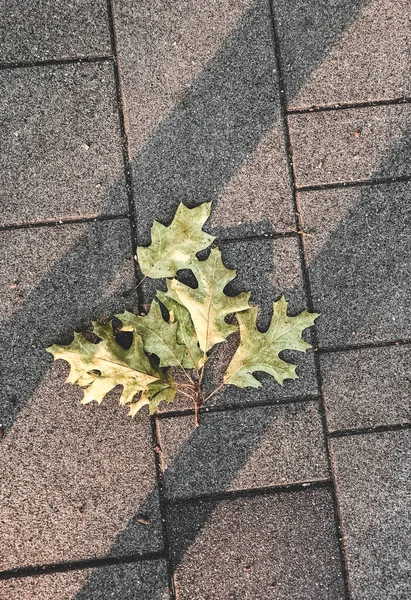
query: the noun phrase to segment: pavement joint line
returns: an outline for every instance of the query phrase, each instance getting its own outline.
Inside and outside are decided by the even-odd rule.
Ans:
[[[101,222],[114,220],[129,219],[129,213],[123,213],[125,214],[111,215],[99,215],[95,217],[64,218],[59,220],[50,220],[24,223],[18,224],[20,223],[0,225],[0,231],[19,230],[46,227],[57,227],[76,224],[85,224],[97,222]]]
[[[321,112],[337,111],[353,109],[372,108],[372,107],[387,106],[407,104],[411,103],[411,97],[403,96],[401,97],[382,100],[376,100],[347,103],[337,103],[330,105],[313,105],[308,107],[296,108],[291,108],[287,109],[287,115],[302,114],[309,114]]]
[[[300,186],[296,185],[296,189],[297,193],[301,193],[331,189],[336,189],[358,187],[381,185],[411,182],[411,175],[405,175],[396,177],[382,178],[359,180],[340,182],[333,182],[329,183]]]
[[[300,234],[299,232],[291,229],[291,230],[283,232],[262,233],[258,234],[250,235],[246,235],[239,237],[222,237],[216,236],[216,241],[223,244],[230,243],[241,242],[245,242],[259,240],[281,239],[286,238],[292,238]]]
[[[314,348],[314,352],[321,354],[325,354],[337,352],[343,352],[361,350],[371,349],[376,348],[383,348],[395,346],[400,346],[407,345],[411,344],[411,339],[403,339],[399,340],[390,340],[378,342],[372,342],[366,343],[341,346],[320,347]]]
[[[78,57],[55,59],[50,59],[34,61],[18,61],[5,63],[5,62],[0,63],[0,70],[29,68],[53,66],[61,66],[73,64],[91,63],[108,62],[114,62],[115,60],[114,56],[110,55],[101,55],[103,56]]]
[[[168,586],[169,588],[170,600],[177,600],[174,576],[171,564],[171,550],[168,532],[168,523],[166,506],[167,506],[164,493],[163,480],[163,472],[161,466],[160,453],[161,455],[161,442],[157,417],[155,414],[150,417],[152,430],[152,437],[154,458],[155,462],[156,476],[158,488],[160,511],[164,549],[167,564]]]
[[[136,229],[136,220],[137,214],[134,200],[131,161],[125,115],[125,105],[121,87],[121,80],[118,60],[117,41],[117,36],[115,24],[115,14],[113,0],[107,0],[107,11],[110,28],[110,36],[113,54],[115,58],[113,65],[117,97],[118,111],[120,130],[123,143],[122,146],[124,169],[129,207],[129,216],[131,240],[133,256],[137,256],[137,247],[138,245]],[[163,497],[163,493],[160,464],[157,449],[159,445],[156,420],[156,416],[154,414],[150,419],[151,425],[152,439],[155,468],[159,499],[159,504],[162,526],[162,535],[167,567],[168,583],[170,600],[176,600],[174,583],[174,579],[171,567],[171,555],[167,529],[167,517]],[[133,260],[136,280],[140,281],[144,278],[137,260]],[[142,304],[142,287],[137,288],[137,298],[140,308]]]
[[[115,25],[113,0],[107,0],[107,12],[109,24],[111,46],[114,59],[113,66],[116,94],[120,132],[122,144],[122,152],[127,195],[129,208],[129,219],[131,232],[131,240],[133,256],[135,256],[137,251],[137,243],[135,230],[136,214],[136,209],[133,194],[131,162],[124,109],[125,105],[121,87],[121,80],[118,60],[117,41],[117,37]],[[139,281],[142,277],[137,261],[133,260],[136,280]],[[139,289],[137,295],[140,306],[141,304],[141,295]]]
[[[275,408],[287,405],[306,403],[313,402],[318,402],[320,396],[316,395],[306,395],[308,396],[296,398],[291,397],[279,400],[280,401],[254,402],[246,403],[242,404],[214,406],[209,407],[205,406],[199,409],[199,413],[204,415],[216,413],[238,411],[257,408]],[[161,413],[156,415],[159,420],[169,419],[190,416],[194,415],[194,409],[185,409],[178,411],[178,410]]]
[[[55,563],[50,563],[42,565],[21,567],[4,571],[0,571],[0,580],[15,579],[20,578],[37,576],[59,572],[67,572],[92,568],[99,568],[107,566],[111,566],[138,563],[147,561],[164,560],[165,558],[164,552],[150,552],[152,553],[128,555],[117,557],[109,557],[93,558],[76,561],[72,561]]]
[[[328,439],[344,437],[355,435],[363,435],[377,433],[381,433],[411,429],[411,422],[406,422],[397,424],[385,425],[373,426],[361,428],[356,428],[339,430],[335,430],[328,433]]]
[[[283,126],[290,184],[297,232],[304,232],[301,216],[301,212],[297,195],[296,174],[294,166],[293,153],[287,113],[287,100],[285,82],[282,65],[281,46],[273,0],[268,0],[271,14],[272,32],[278,80],[281,114]],[[319,355],[315,351],[314,356],[315,368],[320,400],[319,405],[324,439],[324,447],[329,470],[331,476],[330,485],[336,532],[339,553],[341,574],[343,583],[345,600],[351,600],[351,595],[349,582],[347,556],[342,533],[342,522],[336,490],[336,480],[332,462],[328,436],[327,411],[323,389]],[[305,251],[305,235],[299,235],[298,240],[304,291],[307,299],[307,305],[309,312],[314,312],[312,295],[309,277],[308,260]],[[318,347],[318,336],[315,324],[312,329],[313,346]]]
[[[124,169],[129,207],[129,216],[131,240],[133,256],[136,256],[138,243],[137,239],[136,220],[137,214],[134,200],[131,162],[125,116],[125,105],[121,85],[117,45],[117,36],[115,22],[114,0],[107,0],[107,11],[110,28],[110,37],[113,54],[115,58],[113,64],[116,89],[119,121],[122,140],[122,146]],[[167,570],[170,600],[176,600],[173,572],[171,566],[171,554],[167,528],[167,516],[165,508],[161,475],[160,460],[157,450],[159,445],[156,416],[150,416],[154,460],[159,502],[160,515],[162,526],[162,534]],[[136,280],[141,281],[143,277],[137,260],[133,260]],[[138,305],[142,306],[142,288],[138,287],[137,292]]]
[[[195,504],[201,502],[216,502],[227,501],[245,498],[269,495],[275,495],[285,493],[293,493],[298,492],[332,487],[332,480],[324,478],[317,480],[297,482],[281,485],[275,485],[256,488],[249,488],[237,490],[228,490],[223,492],[204,494],[189,497],[169,498],[164,499],[168,507],[179,504]]]
[[[78,217],[46,220],[42,221],[34,221],[19,223],[13,223],[0,225],[0,231],[6,230],[25,229],[40,227],[69,225],[79,223],[90,223],[110,220],[123,219],[130,219],[130,213],[121,213],[123,214],[105,215],[99,215],[92,217]],[[264,240],[290,238],[297,236],[300,232],[291,230],[284,232],[275,232],[267,234],[258,234],[241,237],[227,238],[216,236],[216,241],[221,244],[252,241],[259,240]]]

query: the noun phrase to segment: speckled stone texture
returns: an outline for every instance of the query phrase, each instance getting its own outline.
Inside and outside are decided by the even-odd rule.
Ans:
[[[404,176],[411,176],[410,157],[410,140],[409,129],[411,125],[411,104],[380,106],[335,111],[290,115],[289,122],[297,186],[301,186]]]
[[[411,187],[409,183],[345,189],[327,190],[298,194],[305,230],[311,234],[304,239],[309,263],[309,274],[314,307],[322,316],[317,322],[320,346],[339,346],[408,338],[411,330],[411,299],[409,283],[411,276]]]
[[[111,54],[110,29],[106,1],[100,0],[43,0],[34,4],[17,0],[6,0],[2,4],[2,16],[0,24],[1,51],[0,56],[0,62],[4,63],[28,61],[43,61],[53,59],[63,59],[89,56],[99,56]]]
[[[411,550],[410,542],[411,536],[411,430],[404,430],[345,437],[331,441],[337,481],[337,490],[346,545],[350,584],[353,600],[402,600],[411,596],[411,570],[409,558]]]
[[[411,35],[411,6],[408,0],[319,0],[274,0],[273,4],[278,24],[278,30],[282,56],[282,63],[289,106],[294,108],[398,98],[411,95],[411,79],[409,70]]]
[[[88,326],[91,320],[110,317],[114,312],[133,307],[133,300],[124,298],[122,293],[134,284],[134,276],[129,222],[125,219],[119,221],[0,231],[0,304],[2,308],[0,315],[2,363],[0,382],[0,422],[6,429],[12,425],[18,413],[28,402],[50,367],[51,357],[44,349],[54,343],[68,344],[72,339],[73,330],[79,331]]]
[[[0,464],[2,483],[0,491],[0,520],[2,524],[2,541],[0,553],[0,570],[33,565],[79,560],[107,555],[116,556],[156,551],[163,548],[150,423],[145,413],[132,420],[127,415],[127,411],[118,406],[118,393],[113,392],[100,407],[95,403],[81,407],[82,390],[64,382],[68,373],[66,365],[59,361],[43,379],[20,414],[13,428],[2,440]]]
[[[211,501],[177,505],[170,509],[170,533],[172,557],[175,573],[178,600],[205,598],[211,600],[254,599],[269,600],[275,598],[279,600],[341,600],[345,598],[341,576],[331,497],[327,489],[314,490],[222,501],[218,503]]]
[[[110,63],[96,64],[70,64],[55,66],[0,71],[0,87],[3,91],[0,97],[1,147],[0,154],[0,225],[41,221],[52,221],[82,217],[92,217],[102,214],[127,214],[128,204],[124,181],[120,131],[113,68]]]
[[[394,346],[383,348],[367,348],[346,352],[337,352],[321,355],[321,369],[324,393],[327,409],[328,423],[330,430],[346,429],[411,423],[410,389],[411,373],[411,348],[407,346]]]
[[[62,573],[58,573],[0,581],[0,600],[108,600],[136,600],[169,600],[166,564],[162,561],[149,561],[139,563],[116,566],[109,566]]]
[[[69,369],[60,361],[50,370],[53,358],[44,351],[51,343],[69,343],[74,329],[79,330],[93,318],[102,317],[127,304],[121,294],[133,281],[129,226],[128,220],[94,224],[2,231],[0,237],[2,248],[0,274],[4,284],[1,291],[2,319],[1,328],[2,366],[1,423],[5,433],[1,445],[2,477],[1,496],[2,526],[1,569],[34,564],[81,559],[108,554],[121,555],[126,553],[157,550],[162,546],[150,428],[145,414],[132,422],[118,406],[118,393],[113,393],[112,400],[101,407],[78,405],[83,393],[77,387],[63,384]],[[135,519],[142,512],[151,524],[145,525]]]
[[[201,494],[288,484],[329,478],[319,407],[316,402],[289,404],[283,406],[242,409],[201,415],[199,428],[195,428],[193,416],[169,418],[159,420],[160,441],[163,452],[164,484],[166,496],[172,498],[195,496]]]
[[[179,201],[184,201],[192,205],[211,200],[215,200],[211,228],[221,237],[237,237],[243,235],[287,230],[295,226],[281,119],[268,3],[264,0],[231,2],[216,0],[200,5],[185,1],[166,5],[162,2],[128,0],[116,3],[116,19],[119,35],[119,55],[127,113],[137,216],[137,230],[140,244],[149,242],[149,229],[154,218],[170,220]]]

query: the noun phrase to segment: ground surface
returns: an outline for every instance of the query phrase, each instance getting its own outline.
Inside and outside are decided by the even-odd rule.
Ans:
[[[5,0],[0,21],[0,280],[1,376],[0,600],[174,600],[408,600],[411,596],[410,382],[411,378],[411,135],[411,5],[408,0],[273,0],[211,0],[203,4],[186,0],[87,0],[28,2]],[[189,408],[182,399],[151,420],[143,413],[131,422],[113,394],[102,407],[78,405],[82,392],[63,383],[68,369],[43,351],[51,343],[65,343],[92,319],[137,306],[138,296],[122,297],[135,280],[133,253],[137,244],[147,243],[153,217],[168,223],[180,199],[191,205],[212,199],[214,205],[209,230],[218,235],[227,265],[239,267],[235,290],[253,289],[253,299],[262,306],[261,325],[267,324],[272,301],[284,291],[294,312],[306,307],[322,314],[312,338],[317,351],[295,357],[301,380],[281,388],[266,376],[259,391],[230,389],[213,398],[196,431]]]

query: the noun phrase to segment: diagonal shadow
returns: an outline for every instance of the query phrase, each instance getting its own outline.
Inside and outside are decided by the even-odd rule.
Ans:
[[[136,187],[137,202],[144,208],[144,219],[139,226],[140,243],[146,239],[151,215],[170,218],[178,201],[184,199],[190,204],[214,198],[218,201],[219,193],[279,116],[274,104],[270,106],[273,82],[265,70],[257,84],[244,76],[242,83],[249,93],[242,94],[243,87],[235,85],[241,75],[240,47],[246,46],[244,56],[248,56],[247,72],[261,72],[261,54],[248,52],[247,37],[255,28],[255,13],[246,14],[238,31],[234,33],[192,88],[183,101],[162,123],[159,129],[133,161],[133,171]],[[1,331],[10,348],[18,344],[22,364],[32,361],[31,341],[40,338],[45,346],[55,341],[66,342],[65,334],[81,325],[104,309],[119,309],[122,303],[120,293],[108,295],[102,301],[101,297],[116,275],[122,260],[114,260],[96,280],[89,277],[94,265],[78,259],[76,250],[93,245],[91,229],[80,237],[70,250],[38,285]],[[379,225],[379,215],[369,215],[373,195],[365,189],[356,207],[345,220],[344,224],[310,267],[312,279],[327,268],[327,253],[342,265],[341,246],[354,257],[353,268],[361,271],[361,255],[355,260],[355,248],[362,244],[361,232],[365,217],[368,227],[373,219],[381,240],[390,245],[391,236],[397,231],[400,206]],[[8,420],[10,428],[18,413],[45,374],[50,361],[43,359],[35,362],[37,371],[17,378],[21,386],[21,398],[17,399],[13,390],[8,387],[6,414],[14,415]],[[337,36],[350,24],[361,9],[360,3],[344,2],[336,20],[336,25],[327,45],[320,42],[311,64],[306,63],[299,77],[300,86],[321,61]],[[72,302],[72,289],[64,291],[66,318],[56,332],[56,324],[61,318],[61,289],[55,289],[55,282],[71,272],[79,273],[75,288],[82,307],[81,314],[83,318],[79,320],[78,305]],[[86,598],[100,586],[97,570],[78,594],[78,598]],[[223,489],[247,461],[244,456],[231,466],[220,483]],[[184,446],[174,462],[174,471],[183,473],[196,465],[187,464]],[[12,355],[4,357],[3,371],[10,380],[10,373],[17,374]],[[235,129],[233,137],[212,136],[216,125],[219,130]],[[196,536],[195,531],[179,555],[173,557],[174,568],[178,565],[187,547]],[[217,233],[237,236],[244,235],[244,227],[227,232],[221,226]],[[195,109],[198,104],[205,107],[204,129],[196,116],[204,116]],[[378,272],[378,254],[374,254],[374,262],[368,264],[369,272]],[[254,449],[258,443],[258,435],[264,435],[265,426],[255,423],[257,434]],[[329,24],[318,22],[315,36],[321,39],[321,30]],[[43,308],[48,320],[35,316],[39,306]],[[148,507],[157,495],[154,490],[145,503]],[[261,93],[262,101],[252,99],[255,93]],[[372,310],[368,311],[365,322],[372,318]],[[118,538],[130,535],[128,528]],[[387,160],[381,167],[382,173],[387,167]],[[351,227],[357,233],[350,237]],[[114,542],[111,552],[115,550],[118,542]],[[336,305],[333,314],[338,318]],[[373,308],[378,310],[376,298]],[[390,160],[395,162],[395,151]]]
[[[275,96],[276,86],[272,62],[261,71],[267,47],[255,40],[260,37],[265,18],[265,43],[268,29],[267,12],[260,9],[263,5],[260,0],[256,6],[246,13],[238,27],[191,87],[182,101],[165,120],[133,160],[132,166],[135,182],[135,196],[144,211],[144,220],[138,215],[137,224],[140,244],[147,243],[152,220],[160,214],[163,221],[171,220],[178,202],[183,200],[189,205],[214,199],[218,212],[219,194],[241,164],[256,147],[261,138],[280,116]],[[0,385],[2,390],[0,421],[9,428],[42,378],[50,362],[49,357],[37,360],[30,348],[33,341],[41,340],[43,347],[54,342],[65,343],[68,339],[68,331],[81,327],[102,312],[111,312],[124,306],[122,292],[128,282],[114,294],[106,293],[126,257],[131,256],[129,246],[123,254],[113,251],[107,239],[95,239],[93,229],[85,225],[70,249],[47,273],[0,330],[5,347],[19,348],[19,363],[36,363],[35,372],[19,377],[14,362],[17,358],[11,353],[6,355],[2,364]],[[339,35],[361,9],[358,3],[354,6],[347,0],[339,16]],[[221,237],[243,237],[247,232],[247,225],[230,228],[216,225],[210,230]],[[97,268],[102,257],[93,255],[92,249],[98,244],[114,258],[112,264],[104,264],[104,271]],[[18,399],[9,387],[10,374],[16,377],[21,387]],[[100,212],[113,205],[112,196],[118,197],[117,182]],[[205,126],[196,118],[198,103],[202,106]],[[316,61],[306,66],[306,79],[317,65]],[[265,232],[272,233],[269,222],[262,221]],[[63,287],[60,282],[70,276],[69,285]],[[79,303],[72,302],[73,286]],[[37,317],[39,306],[44,313]],[[317,31],[320,37],[321,26],[319,22]],[[65,313],[61,312],[60,306],[65,305]],[[65,226],[64,231],[69,232],[71,226]],[[83,306],[79,317],[78,305]],[[219,123],[214,120],[225,115]],[[322,53],[328,50],[321,44]]]
[[[321,311],[328,316],[327,323],[336,323],[336,328],[345,332],[342,341],[349,344],[352,340],[350,324],[347,328],[347,317],[355,307],[357,316],[366,330],[372,328],[380,312],[380,302],[382,297],[389,300],[390,305],[383,308],[390,314],[398,314],[398,298],[409,296],[407,277],[398,283],[399,258],[411,257],[411,241],[404,236],[406,246],[398,248],[398,234],[411,219],[411,208],[406,204],[403,191],[391,185],[381,194],[380,188],[362,188],[354,205],[338,224],[329,242],[323,246],[309,268],[310,280],[317,283],[322,281],[323,289],[330,288],[334,292],[322,299]],[[197,472],[203,483],[212,480],[214,487],[220,491],[230,489],[232,483],[244,467],[261,442],[272,421],[255,413],[251,417],[250,430],[242,431],[243,441],[238,453],[232,453],[223,470],[217,471],[212,469],[215,449],[210,443],[211,426],[204,422],[184,441],[169,467],[173,474],[173,483],[182,488]],[[201,519],[195,519],[184,532],[172,551],[172,567],[174,572],[181,563],[185,554],[217,507],[218,501],[211,500],[201,507]],[[75,599],[84,600],[91,591],[101,590],[99,572],[95,571]],[[396,157],[410,141],[409,133],[398,142],[396,151],[381,164],[376,176],[385,171],[390,163],[395,163]],[[219,427],[221,441],[233,435],[231,422],[227,422]],[[267,285],[268,295],[279,297],[268,280],[262,286]],[[346,311],[341,310],[341,298],[352,300]],[[352,279],[354,273],[362,285],[357,294]],[[127,528],[113,545],[110,551],[115,551],[117,545],[128,532]],[[201,447],[203,455],[199,464],[199,453],[193,451],[193,447]],[[334,355],[334,368],[338,368],[338,356]],[[396,294],[390,295],[395,287],[392,280],[396,280]],[[385,271],[385,276],[381,276],[381,269]],[[223,448],[220,456],[225,457]],[[149,497],[148,504],[153,500]]]

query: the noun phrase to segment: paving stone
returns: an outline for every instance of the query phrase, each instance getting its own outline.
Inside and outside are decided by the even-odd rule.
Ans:
[[[122,152],[113,69],[111,64],[71,64],[59,66],[1,70],[0,85],[3,91],[0,100],[0,117],[2,141],[0,156],[0,225],[38,221],[91,217],[101,214],[125,214],[129,210],[124,182]]]
[[[99,407],[95,404],[82,407],[79,403],[83,395],[79,388],[64,383],[68,373],[66,365],[59,362],[45,375],[12,429],[2,440],[0,466],[3,475],[0,493],[0,512],[2,524],[1,569],[84,559],[108,555],[117,556],[158,550],[162,548],[161,525],[157,491],[155,487],[155,467],[151,441],[150,423],[145,413],[132,421],[118,404],[118,394],[114,393]]]
[[[304,114],[289,115],[290,131],[297,185],[300,186],[404,176],[411,176],[409,157],[410,151],[410,141],[409,130],[411,123],[411,105],[403,105],[381,106]]]
[[[178,599],[185,600],[195,598],[213,600],[239,599],[244,600],[265,599],[292,600],[303,599],[328,600],[341,600],[345,597],[340,572],[339,554],[333,518],[332,500],[328,489],[227,500],[218,503],[212,501],[175,505],[170,510],[170,532],[172,559],[174,566]]]
[[[68,2],[61,0],[44,0],[34,6],[29,3],[21,2],[17,0],[6,0],[3,6],[0,28],[1,47],[0,62],[6,63],[11,62],[74,58],[88,56],[99,56],[111,54],[110,30],[107,11],[107,3],[103,0],[72,0]]]
[[[88,326],[91,319],[106,318],[127,308],[132,309],[134,300],[123,298],[123,292],[134,283],[129,221],[125,220],[118,221],[2,231],[0,235],[0,304],[2,308],[0,316],[2,357],[0,408],[0,423],[4,426],[12,425],[19,409],[23,407],[40,382],[51,363],[51,356],[45,352],[45,348],[54,343],[70,343],[74,330],[81,330]]]
[[[411,469],[411,430],[403,430],[374,434],[358,435],[332,440],[332,452],[335,463],[336,481],[348,562],[349,578],[353,600],[402,600],[411,596],[410,542],[411,534],[411,488],[410,483]]]
[[[133,281],[129,224],[127,220],[94,224],[2,231],[0,235],[2,261],[0,269],[2,318],[1,329],[2,362],[0,423],[6,431],[1,443],[2,486],[0,491],[2,520],[1,568],[83,559],[95,556],[157,550],[161,547],[161,527],[155,483],[155,468],[151,445],[151,432],[147,414],[132,421],[118,405],[118,392],[100,407],[78,405],[83,393],[79,388],[64,383],[69,369],[63,362],[52,363],[52,357],[44,351],[51,343],[69,343],[74,329],[80,330],[93,318],[103,317],[128,305],[121,294]],[[142,513],[151,521],[148,526],[135,519]]]
[[[148,243],[152,220],[170,221],[180,200],[192,206],[205,201],[214,200],[214,212],[211,221],[211,230],[223,237],[287,230],[295,226],[278,96],[269,7],[264,0],[240,0],[236,2],[213,0],[200,6],[186,0],[165,6],[161,0],[128,1],[116,4],[116,21],[119,33],[119,53],[132,159],[133,186],[137,211],[137,230],[140,244]]]
[[[407,345],[381,348],[368,348],[347,352],[338,352],[321,355],[321,368],[323,383],[323,390],[327,407],[329,429],[334,430],[406,423],[411,423],[411,410],[409,398],[409,389],[411,378],[411,348]]]
[[[298,0],[291,3],[286,0],[275,0],[274,7],[279,24],[278,31],[280,41],[284,76],[289,105],[294,108],[316,105],[379,100],[406,96],[411,94],[411,80],[409,70],[409,60],[411,7],[407,0],[399,0],[393,3],[388,0]]]
[[[224,262],[228,268],[237,269],[237,279],[227,287],[226,294],[235,294],[252,290],[251,301],[259,305],[261,309],[257,325],[262,329],[267,328],[271,318],[273,300],[278,300],[284,292],[289,305],[289,313],[297,314],[306,308],[306,302],[302,279],[297,239],[289,238],[250,240],[242,242],[227,241],[220,245]],[[209,404],[229,405],[242,404],[249,402],[278,402],[285,399],[293,398],[298,399],[303,397],[316,395],[318,391],[313,352],[304,353],[287,351],[283,353],[285,359],[297,365],[298,380],[286,380],[282,387],[270,376],[264,373],[256,373],[263,386],[257,389],[246,388],[242,389],[232,386],[227,386],[209,400]],[[220,384],[222,376],[238,345],[238,336],[233,335],[225,343],[216,347],[207,366],[204,383],[204,391],[209,394]],[[191,401],[181,397],[171,404],[160,405],[159,410],[163,412],[193,408]],[[155,294],[155,289],[166,289],[160,280],[142,286],[144,303],[149,303]],[[305,339],[310,340],[308,331]]]
[[[317,402],[307,402],[275,407],[264,407],[234,410],[201,415],[199,428],[195,428],[193,416],[188,416],[159,420],[159,426],[165,473],[163,480],[166,496],[171,498],[188,497],[202,494],[288,484],[329,478],[324,446],[321,419]]]
[[[321,346],[337,346],[408,338],[411,327],[411,315],[409,308],[411,300],[408,282],[411,276],[411,238],[410,234],[411,214],[411,187],[409,183],[334,190],[325,190],[300,194],[299,199],[305,228],[312,236],[304,239],[308,258],[311,288],[315,310],[323,315],[317,320],[317,329]]]
[[[258,322],[259,327],[264,330],[268,327],[272,314],[272,302],[284,294],[289,304],[289,313],[297,314],[306,308],[305,292],[304,294],[297,239],[293,238],[284,239],[244,241],[227,243],[222,246],[225,263],[229,268],[237,268],[237,278],[227,289],[227,293],[235,294],[243,291],[252,290],[251,301],[259,305],[261,310]],[[313,352],[304,353],[287,351],[282,354],[285,359],[298,365],[297,370],[300,379],[286,381],[281,387],[270,375],[263,373],[257,373],[257,377],[262,384],[261,388],[255,389],[246,388],[242,389],[229,385],[210,399],[210,404],[244,404],[248,402],[268,401],[277,402],[285,398],[300,398],[307,395],[314,395],[318,392]],[[223,374],[230,361],[238,342],[237,336],[232,336],[227,343],[217,347],[214,356],[208,364],[208,376],[205,382],[205,391],[210,394],[219,384]],[[305,339],[310,340],[308,331]]]
[[[116,600],[134,600],[137,596],[139,600],[169,600],[166,564],[162,561],[151,561],[132,564],[101,567],[93,570],[89,569],[14,579],[0,581],[0,600],[57,600],[105,600],[109,598]]]

